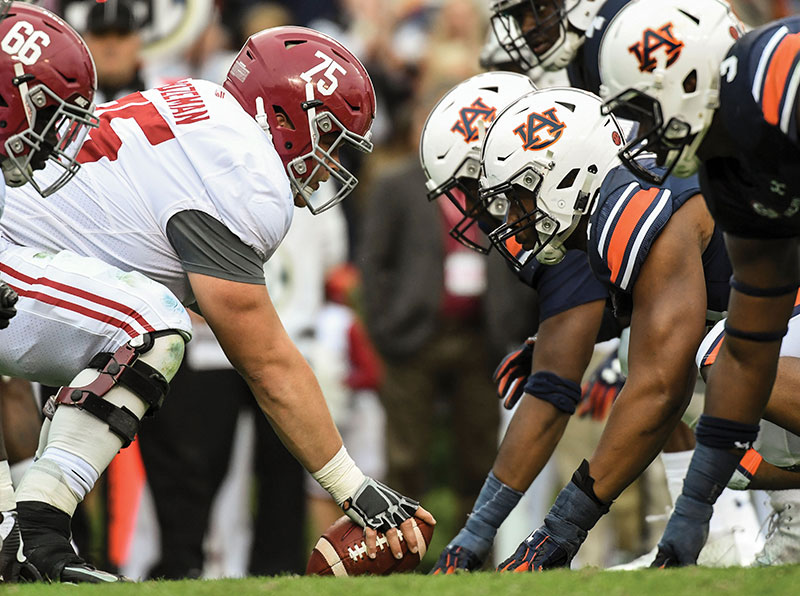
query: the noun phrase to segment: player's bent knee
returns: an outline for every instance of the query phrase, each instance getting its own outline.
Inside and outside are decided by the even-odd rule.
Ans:
[[[138,431],[140,421],[144,416],[153,414],[159,410],[168,392],[170,382],[177,372],[183,359],[186,339],[182,331],[170,329],[148,333],[138,336],[112,353],[100,353],[93,358],[85,371],[77,376],[71,386],[61,388],[45,405],[44,414],[51,419],[57,407],[64,405],[77,407],[106,423],[111,431],[123,441],[123,447],[129,445]]]

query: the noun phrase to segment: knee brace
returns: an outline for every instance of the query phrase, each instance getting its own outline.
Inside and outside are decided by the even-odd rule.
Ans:
[[[56,409],[59,405],[76,406],[106,423],[111,431],[122,439],[124,448],[130,444],[138,431],[141,417],[124,405],[118,406],[104,399],[105,395],[118,385],[133,393],[146,407],[143,415],[153,415],[161,406],[169,388],[169,382],[178,370],[183,357],[185,342],[184,336],[178,330],[164,330],[145,334],[120,347],[115,353],[99,353],[90,361],[88,368],[98,370],[99,374],[87,385],[63,387],[44,404],[43,412],[48,419],[52,419]]]
[[[549,371],[539,371],[529,376],[524,388],[524,392],[550,403],[558,409],[569,414],[574,413],[581,396],[581,388],[579,384]]]

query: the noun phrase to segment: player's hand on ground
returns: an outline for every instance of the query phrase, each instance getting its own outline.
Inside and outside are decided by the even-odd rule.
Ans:
[[[0,329],[4,329],[8,326],[10,321],[16,314],[16,310],[15,305],[18,300],[18,294],[4,282],[0,280]]]
[[[402,558],[402,551],[396,528],[400,528],[411,552],[415,553],[419,549],[411,518],[416,517],[431,525],[436,523],[432,515],[416,501],[405,496],[385,485],[371,478],[367,477],[355,494],[342,505],[345,512],[354,522],[364,527],[368,556],[372,558],[376,557],[378,532],[385,534],[391,551],[396,558]]]
[[[582,389],[582,398],[576,413],[581,417],[591,416],[595,420],[601,421],[605,419],[614,401],[624,385],[626,378],[622,371],[617,351],[615,350],[598,366]]]
[[[497,387],[497,395],[503,402],[504,407],[510,410],[514,407],[524,393],[524,387],[528,377],[531,373],[533,353],[536,337],[530,337],[516,349],[505,356],[493,373],[493,381]]]

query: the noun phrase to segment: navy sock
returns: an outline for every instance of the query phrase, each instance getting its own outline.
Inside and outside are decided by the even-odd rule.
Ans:
[[[713,512],[713,504],[726,485],[741,458],[740,454],[698,443],[693,456],[685,479],[682,493],[676,502],[675,507],[659,544],[660,548],[669,550],[677,559],[680,564],[694,564],[707,538],[709,521]]]
[[[498,480],[491,471],[488,475],[465,526],[451,542],[451,545],[464,547],[484,560],[489,553],[497,530],[524,494],[512,488]]]

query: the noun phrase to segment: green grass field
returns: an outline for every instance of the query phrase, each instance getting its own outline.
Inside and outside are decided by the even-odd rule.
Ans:
[[[750,595],[797,594],[800,587],[800,565],[761,569],[732,568],[728,569],[689,568],[663,571],[649,570],[626,572],[611,572],[588,569],[577,571],[555,571],[533,574],[508,574],[482,573],[440,577],[431,577],[417,574],[386,577],[345,578],[316,578],[296,577],[254,578],[239,580],[192,580],[172,582],[145,582],[136,584],[67,586],[63,585],[17,585],[0,587],[0,594],[12,596],[45,596],[65,594],[76,596],[104,594],[116,596],[234,596],[285,594],[322,596],[330,594],[354,596],[367,595],[395,595],[434,594],[441,596],[472,594],[524,595],[549,594],[560,596],[575,594],[658,596],[725,594]]]

